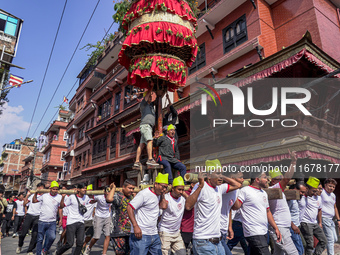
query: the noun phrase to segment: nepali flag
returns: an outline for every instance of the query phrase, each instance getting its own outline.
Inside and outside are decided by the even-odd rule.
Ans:
[[[68,104],[68,100],[64,95],[63,99],[63,103],[64,101],[67,105]]]
[[[10,75],[9,84],[12,86],[17,86],[21,87],[21,85],[23,82],[24,78],[18,76],[12,75]]]

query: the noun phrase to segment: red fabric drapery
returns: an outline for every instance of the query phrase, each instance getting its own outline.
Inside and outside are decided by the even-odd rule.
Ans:
[[[146,78],[153,76],[157,76],[164,80],[168,81],[168,91],[174,91],[178,87],[184,86],[186,82],[186,68],[185,63],[177,59],[160,55],[154,55],[152,56],[139,57],[132,61],[129,72],[128,77],[128,83],[132,85],[137,85],[141,88],[148,88],[149,85]]]
[[[140,25],[130,31],[125,40],[119,55],[119,61],[124,67],[128,69],[130,64],[131,59],[127,55],[127,50],[135,52],[140,52],[136,54],[149,53],[148,49],[152,49],[156,46],[152,44],[158,43],[167,44],[166,51],[162,49],[163,53],[174,55],[182,59],[186,58],[186,64],[190,67],[195,60],[197,53],[197,41],[191,30],[186,27],[180,25],[167,22],[152,22]]]
[[[248,160],[238,162],[234,162],[231,164],[244,165],[242,166],[249,165],[253,165],[261,163],[276,162],[286,159],[290,159],[290,157],[288,153],[287,154],[283,154],[272,156],[264,157]],[[304,159],[309,158],[307,159],[322,160],[328,161],[335,164],[340,164],[340,159],[339,159],[323,154],[307,150],[308,151],[304,151],[296,152],[298,158]]]
[[[175,14],[181,17],[182,19],[190,21],[195,28],[197,25],[197,20],[190,8],[187,2],[182,0],[156,0],[152,1],[148,0],[141,0],[132,4],[130,8],[126,14],[123,21],[122,25],[125,30],[128,30],[128,25],[133,21],[139,17],[146,13],[151,13],[156,7],[159,11],[163,11],[166,9],[167,12]]]

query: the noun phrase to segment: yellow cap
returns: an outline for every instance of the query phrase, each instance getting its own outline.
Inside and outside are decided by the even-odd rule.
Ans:
[[[158,174],[155,181],[157,183],[168,184],[168,173],[166,174],[158,173]]]
[[[179,176],[173,180],[173,185],[172,183],[173,187],[178,186],[184,186],[185,185],[184,182],[183,178],[180,176]]]
[[[220,159],[216,159],[212,160],[206,160],[205,164],[206,166],[206,172],[212,171],[210,170],[216,171],[218,167],[221,168],[222,168],[222,166],[219,160]]]
[[[269,176],[273,179],[277,177],[282,176],[282,174],[279,169],[280,168],[276,167],[272,170],[269,170]]]
[[[87,190],[93,190],[93,185],[91,184],[87,186]]]
[[[54,181],[52,181],[50,186],[51,188],[55,187],[59,187],[59,186],[58,182]]]
[[[319,184],[320,184],[320,180],[314,177],[309,177],[308,181],[307,182],[308,185],[314,188],[318,188]]]
[[[172,129],[175,129],[175,126],[171,124],[169,126],[168,124],[167,131],[168,131]]]

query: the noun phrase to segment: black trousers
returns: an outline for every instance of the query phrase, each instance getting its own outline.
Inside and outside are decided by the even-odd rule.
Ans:
[[[20,228],[25,216],[20,216],[16,215],[14,221],[14,227],[13,232],[16,233],[18,232]]]
[[[3,219],[2,224],[2,234],[4,235],[8,233],[9,233],[9,231],[11,227],[12,220],[10,218],[9,220]]]
[[[25,220],[24,220],[21,233],[19,237],[19,242],[18,246],[21,247],[23,246],[26,235],[31,228],[32,228],[32,232],[31,239],[27,252],[27,253],[32,252],[36,245],[38,230],[38,226],[39,216],[35,216],[30,214],[26,214]]]
[[[77,222],[66,226],[66,243],[62,246],[60,248],[56,253],[57,255],[61,255],[72,247],[74,243],[74,239],[76,236],[76,247],[74,252],[73,255],[80,255],[81,253],[82,248],[84,240],[85,227],[85,223]]]
[[[251,255],[271,255],[268,248],[268,244],[267,240],[268,238],[267,234],[265,235],[261,235],[246,237],[247,242],[248,241],[250,252]]]

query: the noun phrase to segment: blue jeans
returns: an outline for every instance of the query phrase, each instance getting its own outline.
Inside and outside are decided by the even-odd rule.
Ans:
[[[44,251],[49,251],[50,248],[54,241],[56,237],[56,223],[55,221],[51,222],[47,222],[39,221],[38,224],[38,233],[37,240],[36,253],[37,255],[41,255],[42,249],[42,245],[45,235],[46,235],[45,241],[44,244]]]
[[[167,173],[169,174],[168,177],[169,184],[172,184],[173,180],[172,172],[172,168],[173,168],[179,171],[181,176],[184,178],[184,176],[186,173],[186,168],[184,164],[180,162],[175,163],[171,163],[166,160],[160,160],[160,156],[156,162],[162,165],[163,165],[165,173]]]
[[[334,221],[331,219],[326,218],[322,218],[322,222],[323,230],[327,239],[327,254],[330,255],[334,255],[334,243],[338,240]]]
[[[225,251],[221,242],[221,240],[218,244],[214,244],[207,240],[203,239],[193,239],[193,253],[196,255],[225,255]]]
[[[232,255],[232,254],[227,244],[227,234],[222,234],[221,232],[222,238],[221,242],[223,247],[224,247],[225,253],[225,255]]]
[[[299,255],[303,255],[304,253],[304,249],[301,237],[300,238],[300,234],[296,234],[293,230],[294,229],[290,228],[291,235],[291,239],[293,240],[294,245],[295,245],[297,250],[298,250]]]
[[[234,237],[232,240],[228,240],[228,242],[227,244],[230,251],[240,242],[240,243],[245,254],[249,255],[249,251],[248,246],[246,240],[244,236],[242,224],[241,222],[237,221],[234,220],[232,223],[232,228],[234,232]]]
[[[161,246],[161,242],[158,234],[156,235],[142,235],[142,239],[137,239],[133,233],[131,233],[130,240],[129,239],[130,249],[130,255],[145,255],[149,254],[154,255],[162,255]]]

